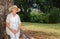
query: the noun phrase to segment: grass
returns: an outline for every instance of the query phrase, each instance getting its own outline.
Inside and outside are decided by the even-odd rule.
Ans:
[[[22,22],[23,28],[28,30],[39,31],[45,32],[45,33],[49,34],[53,33],[55,35],[60,37],[60,23],[56,24],[47,24],[35,23],[26,22]]]

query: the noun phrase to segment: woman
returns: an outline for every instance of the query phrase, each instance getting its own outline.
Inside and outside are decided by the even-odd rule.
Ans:
[[[10,13],[7,15],[6,22],[6,32],[10,37],[12,39],[19,39],[20,35],[21,22],[20,19],[19,15],[16,13],[22,10],[20,9],[15,5],[14,5],[10,7],[9,10]]]

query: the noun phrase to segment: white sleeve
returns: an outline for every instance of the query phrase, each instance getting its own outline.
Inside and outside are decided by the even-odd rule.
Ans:
[[[6,22],[10,23],[9,22],[9,15],[7,15],[6,20]]]
[[[19,15],[18,18],[18,23],[21,24],[21,21]]]

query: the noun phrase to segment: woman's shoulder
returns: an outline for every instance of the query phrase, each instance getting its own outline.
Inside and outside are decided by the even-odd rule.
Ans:
[[[17,13],[16,15],[19,17],[19,15]]]
[[[7,16],[7,17],[11,16],[11,14],[10,12]]]

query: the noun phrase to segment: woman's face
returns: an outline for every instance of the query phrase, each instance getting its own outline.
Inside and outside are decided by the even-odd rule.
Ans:
[[[17,12],[17,8],[13,8],[12,11],[15,15]]]

